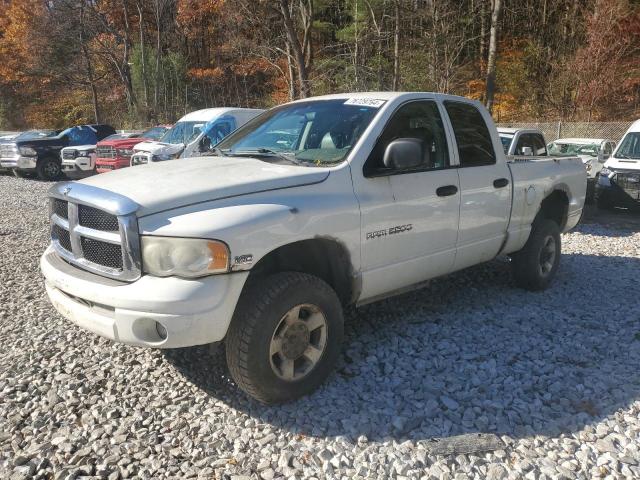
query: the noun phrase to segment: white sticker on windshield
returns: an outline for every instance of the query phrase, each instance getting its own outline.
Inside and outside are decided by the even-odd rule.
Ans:
[[[385,100],[366,98],[351,98],[344,102],[345,106],[346,105],[368,106],[369,107],[378,108],[382,106],[386,102]]]

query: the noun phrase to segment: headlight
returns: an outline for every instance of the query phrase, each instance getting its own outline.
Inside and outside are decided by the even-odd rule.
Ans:
[[[590,162],[590,161],[585,163],[586,170],[589,174],[590,173],[592,169],[592,165]]]
[[[133,149],[117,149],[117,151],[118,155],[122,156],[129,157],[134,153]]]
[[[614,171],[606,167],[604,167],[599,171],[600,176],[604,176],[608,177],[615,173]]]
[[[222,242],[214,240],[145,236],[141,237],[143,270],[147,273],[160,277],[173,276],[191,278],[226,272],[229,270],[229,260],[230,256],[228,247]]]
[[[36,150],[30,147],[19,147],[19,151],[21,155],[26,156],[36,156],[37,154]]]

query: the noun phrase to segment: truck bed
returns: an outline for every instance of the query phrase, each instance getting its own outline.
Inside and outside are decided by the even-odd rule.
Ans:
[[[545,198],[554,190],[558,189],[566,193],[569,200],[569,204],[566,221],[562,228],[563,233],[576,226],[582,214],[582,208],[586,194],[587,174],[580,157],[535,157],[511,156],[507,159],[512,178],[512,209],[507,241],[502,253],[511,253],[522,248],[530,233],[532,222],[540,207],[540,200]]]

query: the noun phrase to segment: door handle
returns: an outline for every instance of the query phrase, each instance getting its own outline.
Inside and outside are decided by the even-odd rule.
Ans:
[[[495,180],[494,179],[493,186],[496,188],[502,188],[508,185],[509,184],[509,180],[505,178],[500,178]]]
[[[457,186],[453,185],[448,185],[446,186],[442,186],[436,189],[436,194],[441,197],[449,196],[454,195],[456,194],[458,190]]]

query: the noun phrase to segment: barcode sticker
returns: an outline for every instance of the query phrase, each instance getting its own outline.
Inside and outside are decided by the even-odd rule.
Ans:
[[[345,106],[346,105],[366,106],[370,107],[377,108],[381,107],[386,101],[385,100],[366,98],[351,98],[344,102]]]

